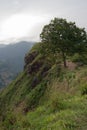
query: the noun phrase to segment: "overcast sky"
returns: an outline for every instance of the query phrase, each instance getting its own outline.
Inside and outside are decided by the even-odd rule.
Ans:
[[[46,24],[48,24],[50,20],[54,18],[54,17],[65,18],[69,21],[75,21],[78,26],[87,28],[87,0],[0,0],[0,43],[5,43],[12,42],[20,40],[38,41],[39,39],[39,34],[41,33],[42,27]]]

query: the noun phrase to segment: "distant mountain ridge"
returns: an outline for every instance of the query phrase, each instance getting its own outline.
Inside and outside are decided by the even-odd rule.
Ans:
[[[0,44],[0,48],[2,48],[6,46],[5,44]]]
[[[6,45],[2,44],[0,44],[0,88],[4,86],[8,85],[8,83],[10,83],[13,78],[14,80],[14,78],[17,74],[23,70],[24,63],[24,59],[25,55],[29,50],[33,46],[34,42],[30,42],[22,41],[20,42]]]

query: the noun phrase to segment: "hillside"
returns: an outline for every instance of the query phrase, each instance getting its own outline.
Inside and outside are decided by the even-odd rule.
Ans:
[[[24,62],[24,57],[28,50],[32,47],[34,43],[30,42],[29,42],[22,41],[17,43],[6,45],[2,45],[1,43],[0,48],[0,88],[7,86],[17,75],[17,74],[23,70]]]
[[[24,71],[7,87],[3,90],[1,91],[0,96],[0,130],[87,130],[87,76],[87,65],[79,66],[79,64],[73,63],[70,58],[68,58],[67,63],[68,63],[67,68],[64,68],[61,61],[61,55],[59,54],[53,54],[48,51],[48,48],[43,46],[43,44],[39,43],[37,44],[36,44],[26,56],[25,58],[25,62]]]

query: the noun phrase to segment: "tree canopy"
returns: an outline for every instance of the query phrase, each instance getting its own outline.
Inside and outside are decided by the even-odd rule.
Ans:
[[[66,66],[66,56],[69,55],[76,53],[83,53],[85,50],[87,46],[87,36],[86,32],[84,28],[80,28],[76,26],[75,22],[67,22],[67,20],[65,19],[59,18],[55,18],[47,25],[45,25],[43,29],[41,35],[40,33],[41,40],[42,42],[47,43],[53,44],[55,47],[55,51],[57,51],[61,53],[62,55],[63,60],[64,64],[65,68]]]

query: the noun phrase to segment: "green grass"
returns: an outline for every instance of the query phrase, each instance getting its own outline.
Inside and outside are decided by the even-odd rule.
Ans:
[[[82,129],[86,130],[87,126],[86,122],[87,120],[87,110],[86,112],[87,106],[87,96],[82,96],[84,97],[73,97],[70,99],[65,100],[67,101],[63,101],[64,104],[63,109],[58,107],[57,106],[56,111],[53,111],[51,106],[49,104],[45,106],[41,106],[37,108],[37,109],[32,112],[29,112],[27,116],[27,118],[29,121],[31,125],[31,130],[51,130],[49,129],[56,130],[78,130]]]
[[[46,53],[44,59],[43,57],[44,53],[45,52],[41,53],[41,50],[38,50],[41,44],[39,43],[39,44],[34,46],[31,51],[30,54],[34,51],[38,51],[38,54],[31,63],[28,64],[23,72],[18,76],[16,80],[11,83],[10,85],[0,92],[0,130],[87,130],[87,66],[85,65],[81,67],[78,67],[72,71],[67,68],[66,69],[62,67],[61,67],[59,55],[47,54]],[[37,63],[42,62],[42,66],[38,67],[38,71],[30,73],[29,75],[28,70],[29,65],[33,65],[32,66],[36,63],[39,64]],[[41,76],[44,69],[44,67],[48,67],[49,68],[47,72],[46,71],[45,76]],[[35,78],[39,80],[39,81],[33,88],[32,86],[32,82],[33,84]],[[59,59],[56,59],[58,55]]]

